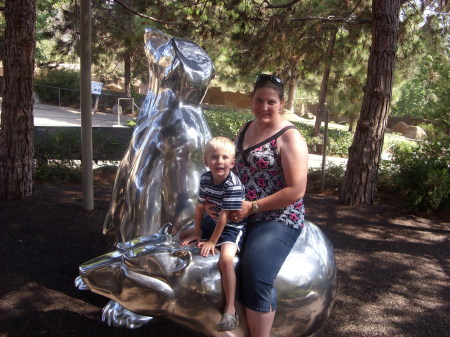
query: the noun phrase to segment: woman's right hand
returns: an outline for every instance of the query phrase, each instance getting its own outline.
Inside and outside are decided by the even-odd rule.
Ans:
[[[204,205],[205,211],[213,220],[218,220],[218,214],[215,208],[217,205],[208,201],[210,200],[207,198]]]
[[[241,210],[235,210],[230,212],[230,218],[232,221],[239,222],[241,221],[250,215],[253,214],[252,205],[252,203],[248,201],[242,201],[242,206]]]

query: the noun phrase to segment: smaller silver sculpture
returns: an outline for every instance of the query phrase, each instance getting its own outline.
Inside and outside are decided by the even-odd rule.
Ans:
[[[103,311],[102,319],[111,326],[133,328],[139,327],[148,322],[153,317],[164,317],[202,335],[212,336],[245,337],[246,324],[244,318],[237,329],[230,332],[217,332],[215,323],[220,319],[223,298],[220,274],[217,265],[219,253],[205,258],[200,255],[199,249],[194,246],[181,246],[178,241],[183,232],[171,235],[172,225],[167,224],[157,233],[118,244],[116,250],[87,262],[79,267],[80,275],[75,281],[76,286],[83,291],[87,289],[111,299]],[[272,332],[273,336],[291,337],[296,336],[319,336],[330,313],[335,296],[337,283],[335,259],[331,244],[321,231],[311,223],[307,222],[301,234],[283,266],[276,280],[278,308]],[[242,319],[242,308],[238,308]]]

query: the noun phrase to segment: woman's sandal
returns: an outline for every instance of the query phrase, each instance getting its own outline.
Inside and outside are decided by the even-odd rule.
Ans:
[[[217,325],[217,330],[220,331],[227,331],[234,330],[238,325],[239,323],[238,314],[224,313],[221,320]]]

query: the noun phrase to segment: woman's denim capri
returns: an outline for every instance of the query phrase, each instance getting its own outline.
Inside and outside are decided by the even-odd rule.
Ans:
[[[269,312],[276,309],[276,292],[274,283],[279,271],[301,232],[301,228],[292,228],[280,222],[271,220],[267,221],[251,222],[247,224],[243,245],[241,250],[239,264],[237,265],[238,289],[238,295],[239,299],[244,306],[249,309],[260,312]]]

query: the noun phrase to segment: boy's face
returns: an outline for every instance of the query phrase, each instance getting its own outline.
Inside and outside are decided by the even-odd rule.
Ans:
[[[205,159],[205,164],[210,170],[212,174],[215,184],[219,183],[225,180],[228,176],[235,163],[234,156],[228,152],[222,149],[214,149],[207,152]]]

